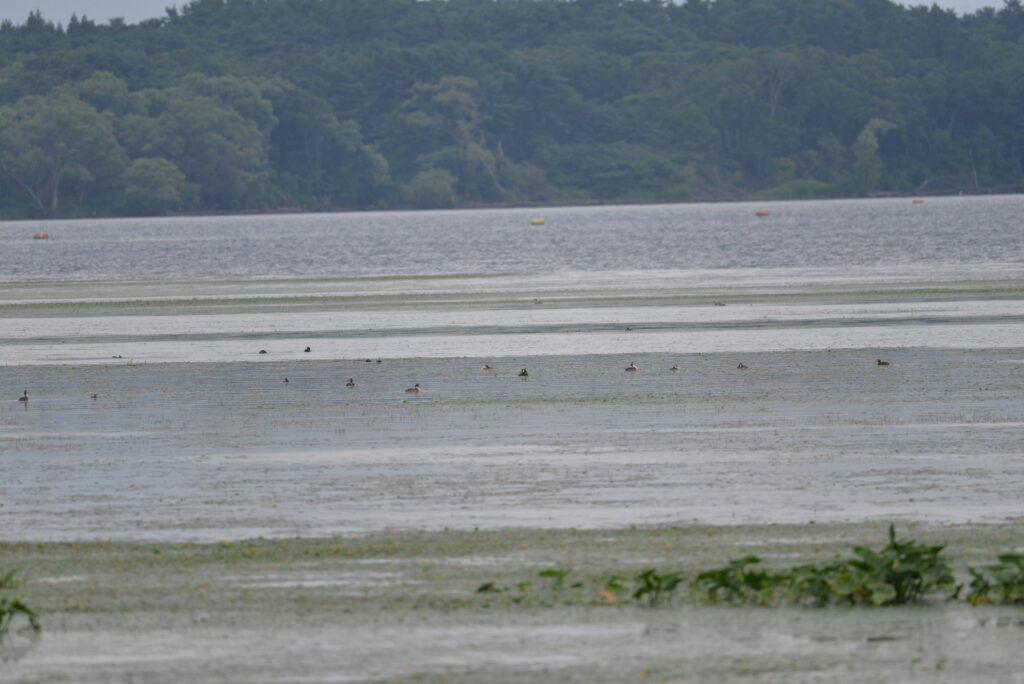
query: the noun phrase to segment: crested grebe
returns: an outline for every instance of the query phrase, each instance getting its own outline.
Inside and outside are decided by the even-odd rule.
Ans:
[[[28,402],[28,397],[27,390],[25,390],[23,396],[19,397],[18,400],[20,402]]]
[[[742,362],[738,364],[737,369],[747,369],[748,367],[744,364]]]
[[[346,384],[347,387],[355,387],[355,383],[353,378],[349,378],[348,382]]]
[[[519,373],[518,376],[521,377],[528,377],[528,373],[527,369],[523,368]]]
[[[410,393],[417,394],[421,392],[421,389],[419,384],[417,383],[411,388],[406,389],[405,391],[406,393]]]
[[[635,361],[632,361],[629,366],[624,369],[627,371],[636,371],[638,370],[638,366],[637,366]]]
[[[878,366],[885,366],[890,365],[890,362],[881,360],[882,359],[877,359],[876,362]]]

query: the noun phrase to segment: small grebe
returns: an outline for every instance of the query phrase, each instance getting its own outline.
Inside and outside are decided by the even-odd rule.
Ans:
[[[420,385],[417,383],[411,388],[406,389],[405,391],[406,393],[419,394],[421,391]]]
[[[882,359],[877,359],[876,362],[878,366],[886,366],[890,365],[890,362],[881,360]]]
[[[680,369],[677,365],[673,365],[669,370],[673,372],[676,372],[680,370]]]
[[[527,369],[523,368],[519,373],[518,376],[521,377],[528,377],[528,373]]]
[[[347,387],[355,387],[355,383],[353,378],[349,378],[348,382],[346,384]]]
[[[307,346],[304,350],[305,353],[307,353],[311,352],[311,347]]]
[[[486,365],[482,366],[482,370],[492,370],[495,368],[494,367],[488,364],[484,364]]]
[[[737,365],[737,369],[746,369],[749,367],[747,366],[741,362]]]

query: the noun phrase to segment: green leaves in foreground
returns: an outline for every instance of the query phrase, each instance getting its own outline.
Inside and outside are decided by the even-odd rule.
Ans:
[[[11,630],[12,625],[17,618],[22,617],[27,621],[28,627],[32,632],[38,632],[40,628],[37,615],[18,598],[11,599],[0,597],[0,644]],[[10,589],[16,585],[15,576],[16,572],[12,570],[5,573],[0,573],[0,589]]]
[[[894,527],[889,526],[889,542],[878,551],[859,546],[853,548],[854,558],[818,565],[806,565],[776,570],[762,567],[760,558],[751,555],[731,561],[727,566],[699,572],[689,583],[690,595],[700,602],[729,605],[776,605],[782,603],[810,606],[848,605],[886,606],[912,603],[934,594],[944,594],[954,599],[959,593],[951,568],[941,556],[943,545],[926,545],[913,540],[897,540]],[[615,576],[566,583],[570,572],[563,570],[544,570],[538,575],[549,580],[546,600],[563,601],[569,597],[558,596],[568,584],[584,600],[597,599],[603,606],[632,599],[653,606],[665,603],[685,580],[684,571],[667,572],[645,569],[630,580]],[[969,570],[974,578],[968,600],[975,605],[987,603],[1024,603],[1024,554],[1006,554],[999,557],[1001,564]],[[510,598],[517,602],[540,597],[531,594],[532,582],[522,582],[516,585],[520,593]],[[490,582],[478,587],[478,593],[500,593],[507,591]]]
[[[969,568],[972,578],[967,601],[974,605],[997,604],[1024,604],[1024,554],[1003,554],[998,556],[999,564],[986,566],[979,568]]]
[[[859,546],[854,548],[855,558],[820,566],[809,565],[773,572],[750,568],[761,561],[753,555],[733,562],[724,568],[700,573],[691,585],[695,598],[711,603],[768,605],[780,601],[796,604],[820,606],[833,605],[896,605],[916,602],[928,594],[943,592],[954,595],[957,590],[951,568],[939,555],[944,547],[924,545],[912,540],[896,540],[894,526],[889,527],[889,544],[878,551]]]

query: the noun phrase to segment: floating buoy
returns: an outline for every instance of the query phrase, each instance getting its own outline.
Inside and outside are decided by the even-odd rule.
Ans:
[[[921,199],[915,199],[911,202],[914,204],[923,204],[925,200]]]
[[[546,221],[542,218],[533,218],[529,221],[531,225],[544,225]]]
[[[755,214],[756,216],[763,217],[768,216],[770,212],[762,210],[760,211],[756,211]]]
[[[48,233],[36,233],[33,235],[33,239],[48,239]]]

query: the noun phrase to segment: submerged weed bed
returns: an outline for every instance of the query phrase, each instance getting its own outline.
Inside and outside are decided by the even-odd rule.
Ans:
[[[17,596],[38,615],[44,629],[37,638],[12,638],[0,648],[0,682],[72,681],[90,684],[114,681],[350,681],[542,682],[585,681],[606,684],[655,681],[750,681],[751,673],[790,682],[937,681],[1005,681],[1024,667],[1018,648],[1024,617],[1018,605],[997,605],[994,593],[985,601],[929,601],[917,608],[808,610],[784,605],[770,611],[742,602],[727,610],[697,599],[688,589],[700,573],[755,554],[762,562],[746,568],[775,574],[797,565],[827,567],[855,546],[876,547],[885,529],[873,523],[849,524],[626,527],[621,529],[542,529],[405,531],[339,538],[255,539],[206,544],[87,541],[67,543],[0,542],[3,567],[18,569]],[[966,592],[992,590],[1015,566],[1005,552],[1024,550],[1024,524],[937,525],[905,522],[900,530],[926,548],[946,544],[941,554]],[[490,581],[501,593],[473,591]],[[972,567],[985,582],[970,587]]]

